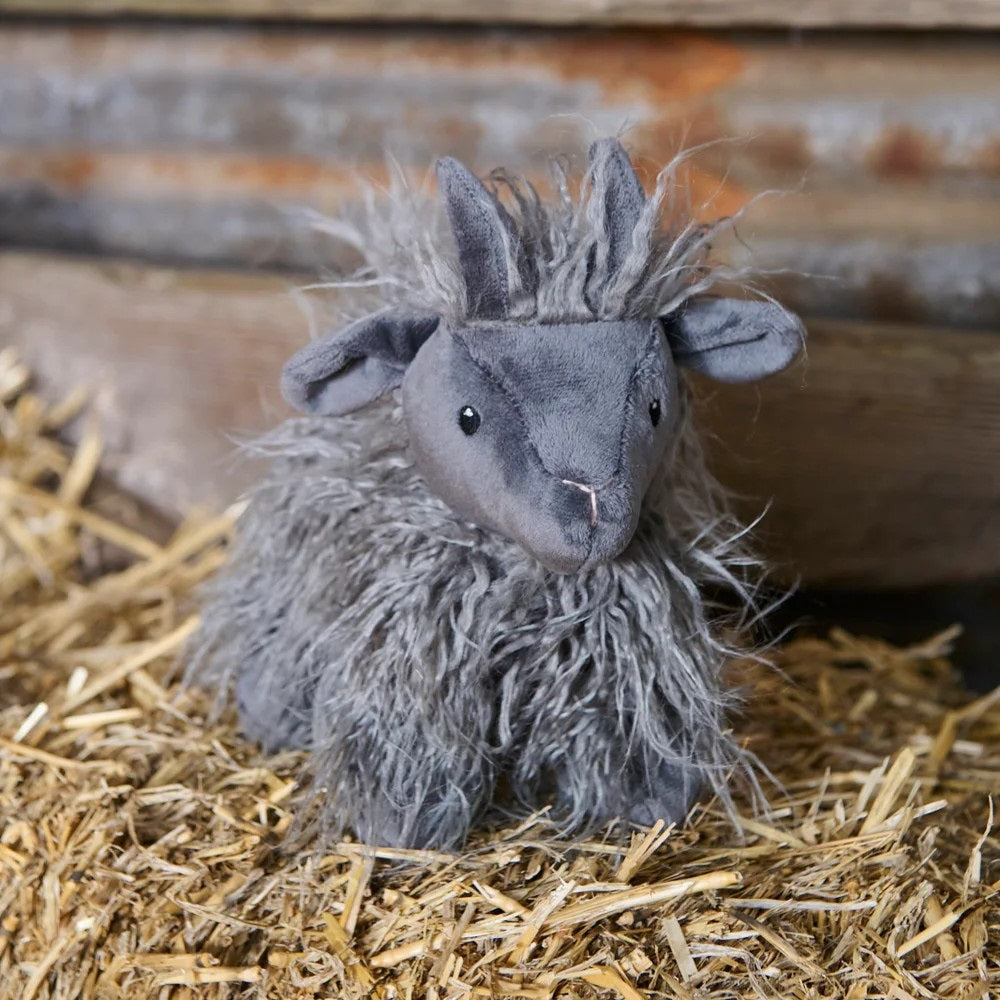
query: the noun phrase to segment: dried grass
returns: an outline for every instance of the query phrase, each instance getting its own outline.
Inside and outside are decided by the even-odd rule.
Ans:
[[[69,455],[51,435],[80,408],[80,399],[50,408],[26,391],[27,374],[10,352],[1,352],[0,374],[0,997],[21,1000],[49,997],[621,997],[982,998],[1000,986],[997,842],[989,793],[1000,789],[1000,691],[970,701],[945,660],[951,633],[906,650],[842,634],[791,642],[776,654],[783,673],[755,673],[751,710],[739,728],[784,784],[767,814],[746,817],[740,838],[712,802],[699,807],[686,827],[637,831],[630,844],[553,841],[541,817],[518,828],[482,834],[463,855],[392,851],[347,842],[319,851],[289,843],[297,754],[265,758],[239,738],[232,715],[209,725],[205,695],[176,689],[167,668],[196,624],[190,593],[221,562],[230,519],[192,519],[162,545],[83,502],[102,451],[95,427]]]

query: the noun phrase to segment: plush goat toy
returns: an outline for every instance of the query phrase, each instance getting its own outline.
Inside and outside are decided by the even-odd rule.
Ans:
[[[785,367],[800,349],[804,331],[795,317],[772,302],[698,298],[721,274],[707,260],[708,241],[723,225],[663,224],[665,196],[674,182],[669,167],[648,199],[618,141],[595,142],[578,199],[557,170],[555,199],[546,205],[527,182],[501,177],[490,189],[453,158],[439,161],[436,172],[456,250],[432,228],[401,232],[399,206],[356,240],[368,258],[367,284],[378,284],[383,306],[299,351],[284,368],[285,397],[305,414],[264,441],[273,470],[251,498],[228,566],[207,598],[197,671],[235,690],[245,732],[268,748],[308,747],[316,791],[331,832],[393,845],[454,847],[497,802],[517,811],[547,805],[567,832],[610,821],[681,820],[705,786],[722,792],[740,753],[726,728],[722,663],[733,651],[733,622],[704,595],[728,590],[745,612],[752,600],[753,566],[692,436],[681,366],[733,383],[760,378]],[[399,388],[398,404],[372,405]]]

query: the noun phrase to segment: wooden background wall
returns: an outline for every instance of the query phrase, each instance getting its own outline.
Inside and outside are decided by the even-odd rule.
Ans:
[[[484,170],[501,163],[540,176],[551,153],[584,149],[592,135],[622,130],[647,177],[680,146],[725,139],[696,154],[686,178],[704,214],[730,213],[767,188],[783,192],[755,203],[729,253],[773,271],[769,287],[807,317],[811,336],[808,360],[760,387],[701,390],[718,473],[743,494],[748,513],[774,500],[763,532],[785,574],[824,584],[905,584],[970,578],[1000,572],[1000,45],[988,28],[1000,26],[997,4],[635,4],[601,19],[732,22],[734,10],[771,30],[390,24],[360,26],[326,21],[338,4],[282,4],[321,23],[7,19],[0,28],[0,337],[17,344],[56,389],[84,381],[95,389],[122,482],[169,513],[230,499],[246,479],[232,464],[230,434],[266,427],[284,412],[274,392],[276,369],[308,332],[290,291],[318,267],[342,264],[302,229],[301,208],[331,212],[352,194],[353,172],[384,177],[387,148],[417,175],[445,152]],[[906,5],[921,24],[948,23],[950,31],[790,31],[775,20],[859,24],[866,8],[893,22]],[[220,0],[200,13],[275,12]],[[147,12],[155,5],[138,1],[84,7]],[[567,1],[548,7],[573,22],[583,8]],[[80,13],[81,5],[43,1],[41,8]],[[196,13],[179,0],[167,12]]]

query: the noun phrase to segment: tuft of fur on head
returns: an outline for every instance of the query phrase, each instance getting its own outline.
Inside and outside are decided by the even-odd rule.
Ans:
[[[692,221],[686,188],[679,176],[683,164],[697,149],[680,152],[660,171],[633,233],[628,252],[614,274],[609,266],[603,208],[611,178],[611,147],[603,146],[583,174],[575,196],[565,161],[557,158],[549,162],[552,197],[544,200],[529,179],[503,170],[493,171],[485,181],[509,213],[522,250],[516,255],[508,243],[507,271],[512,283],[510,320],[560,322],[664,316],[721,281],[743,280],[750,272],[734,271],[710,259],[712,241],[734,227],[742,212],[707,223]],[[323,284],[348,296],[339,305],[342,319],[352,319],[389,306],[408,313],[439,315],[458,322],[471,318],[454,241],[438,199],[424,185],[415,191],[398,168],[393,170],[389,189],[383,192],[362,184],[363,198],[342,218],[311,217],[316,230],[352,247],[364,262],[353,275]]]

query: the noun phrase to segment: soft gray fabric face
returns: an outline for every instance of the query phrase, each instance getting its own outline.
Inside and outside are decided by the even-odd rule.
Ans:
[[[618,556],[632,538],[642,501],[670,435],[677,394],[675,371],[659,324],[641,321],[560,325],[482,324],[440,327],[418,355],[403,383],[403,403],[412,457],[431,489],[463,516],[515,539],[549,569],[566,573]],[[471,406],[480,420],[475,433],[468,435],[460,427],[460,413]]]

